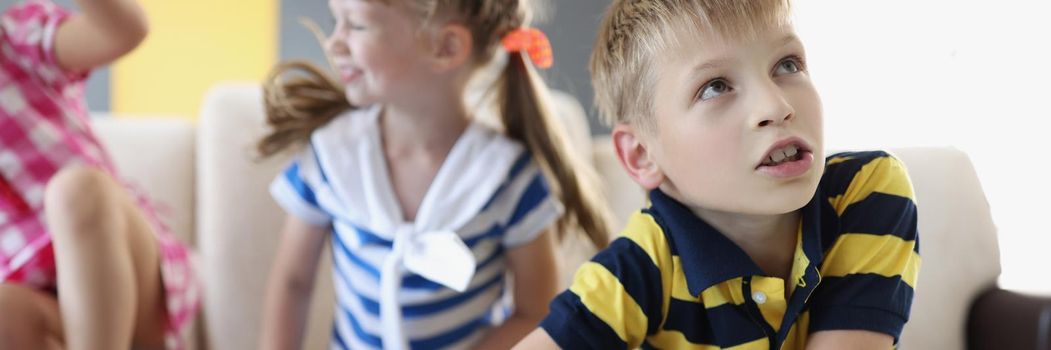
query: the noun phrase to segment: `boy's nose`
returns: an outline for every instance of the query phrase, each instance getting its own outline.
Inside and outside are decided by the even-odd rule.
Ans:
[[[777,118],[765,119],[758,122],[757,127],[764,127],[769,126],[776,123],[781,124],[791,119],[793,116],[792,114],[788,114],[781,118]]]
[[[794,110],[787,100],[779,87],[772,83],[770,87],[765,85],[757,97],[753,114],[749,123],[757,128],[780,125],[790,120],[794,117]]]

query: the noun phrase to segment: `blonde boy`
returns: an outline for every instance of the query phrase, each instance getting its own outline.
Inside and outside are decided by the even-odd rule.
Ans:
[[[819,97],[809,77],[803,46],[789,21],[789,4],[783,0],[620,0],[613,3],[601,27],[590,63],[597,104],[612,132],[617,157],[632,179],[649,191],[650,204],[630,218],[622,236],[578,270],[572,286],[552,302],[549,315],[519,348],[615,349],[636,347],[670,349],[887,349],[893,347],[907,321],[920,262],[913,190],[903,164],[884,151],[842,153],[823,158],[822,111]]]

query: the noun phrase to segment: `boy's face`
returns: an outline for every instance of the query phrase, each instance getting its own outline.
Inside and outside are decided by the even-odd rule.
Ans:
[[[649,189],[657,187],[692,208],[746,214],[783,214],[801,208],[812,198],[824,169],[822,134],[822,111],[819,98],[806,69],[804,49],[790,25],[761,32],[754,39],[742,40],[725,38],[718,35],[701,35],[695,40],[681,40],[677,46],[658,55],[655,82],[653,131],[619,124],[613,132],[618,154],[635,180]]]

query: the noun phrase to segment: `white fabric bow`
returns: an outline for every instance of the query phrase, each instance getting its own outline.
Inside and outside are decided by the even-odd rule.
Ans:
[[[459,292],[464,292],[475,273],[476,262],[474,256],[470,250],[456,233],[448,230],[415,233],[412,225],[404,225],[396,234],[392,250],[382,266],[380,286],[381,303],[380,308],[381,322],[384,329],[382,340],[385,349],[401,350],[409,347],[401,327],[402,323],[401,305],[398,303],[397,296],[401,288],[403,272],[411,272]]]

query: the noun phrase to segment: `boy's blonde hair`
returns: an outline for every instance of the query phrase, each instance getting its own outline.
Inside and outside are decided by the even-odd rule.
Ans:
[[[700,32],[712,32],[729,39],[753,39],[759,31],[788,23],[789,0],[615,0],[608,10],[600,27],[590,61],[590,68],[596,103],[603,122],[610,126],[624,123],[650,130],[654,128],[652,121],[656,72],[662,53],[675,46],[698,40]]]
[[[604,248],[609,242],[611,216],[602,193],[599,189],[597,176],[586,160],[578,159],[570,152],[567,137],[553,114],[547,87],[522,53],[511,53],[495,87],[501,111],[501,120],[507,136],[524,144],[531,153],[533,160],[543,171],[552,191],[565,207],[565,213],[556,223],[555,231],[560,239],[566,231],[583,232],[597,248]],[[342,86],[327,73],[307,63],[293,61],[276,66],[264,85],[267,120],[273,130],[258,143],[258,151],[265,156],[275,154],[288,147],[303,144],[310,138],[311,133],[353,107],[346,100]],[[371,0],[399,7],[417,15],[426,24],[441,21],[454,21],[469,28],[473,41],[473,62],[479,68],[490,61],[501,46],[501,38],[509,32],[528,24],[532,13],[528,0]],[[300,74],[296,79],[283,79],[288,74]]]

